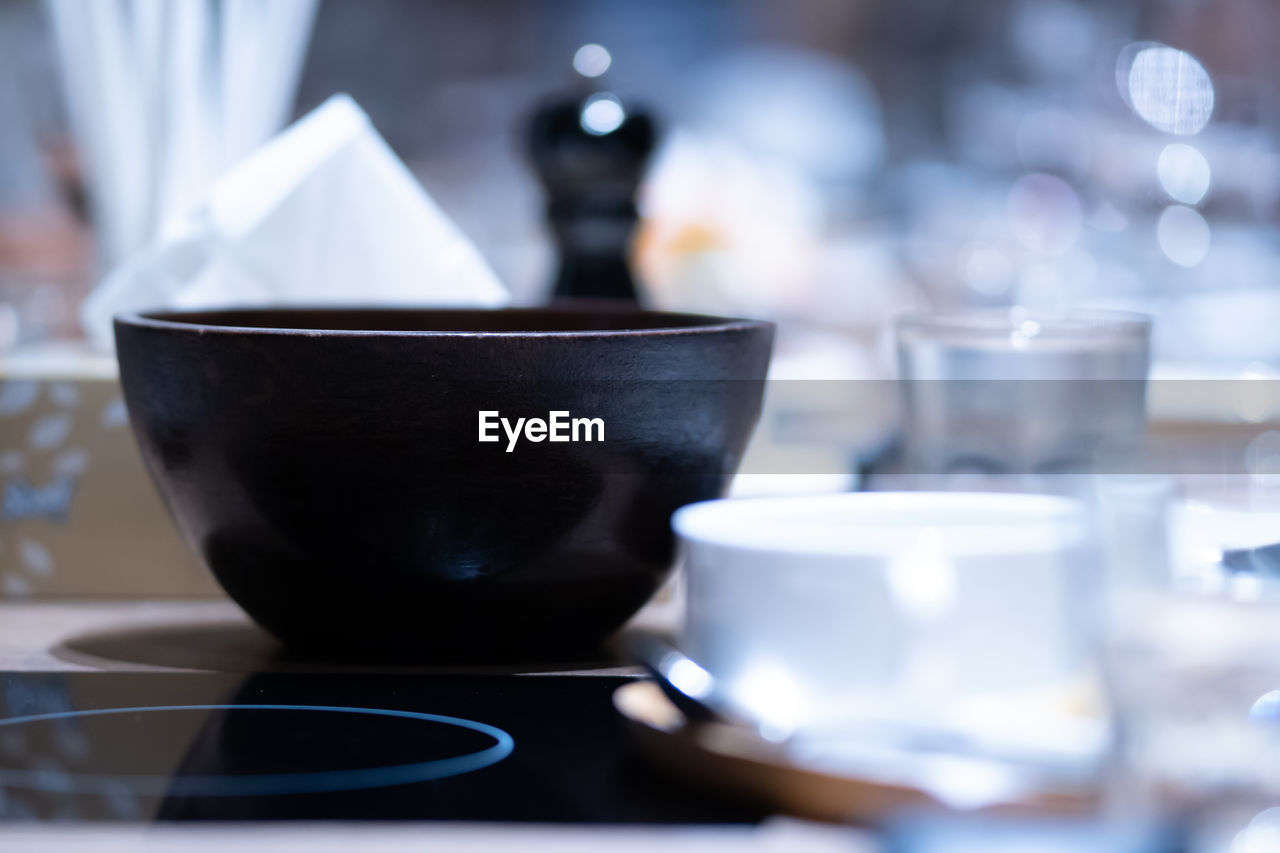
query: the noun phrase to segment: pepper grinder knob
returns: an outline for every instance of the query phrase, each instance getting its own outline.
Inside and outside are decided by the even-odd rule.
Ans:
[[[634,196],[656,143],[655,122],[645,110],[607,90],[600,78],[610,63],[609,54],[599,45],[586,45],[577,52],[574,63],[582,91],[549,101],[534,112],[529,123],[527,141],[531,158],[547,195],[546,217],[557,245],[559,264],[552,298],[576,298],[637,299],[637,291],[628,260],[629,248],[638,218]]]

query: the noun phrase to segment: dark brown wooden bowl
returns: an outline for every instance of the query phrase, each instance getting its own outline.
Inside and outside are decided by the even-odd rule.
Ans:
[[[132,424],[148,468],[179,527],[228,593],[258,622],[288,645],[313,650],[439,659],[518,658],[586,650],[615,630],[651,596],[669,571],[674,545],[668,519],[677,507],[721,494],[738,463],[758,417],[774,328],[768,323],[583,304],[570,307],[507,310],[255,309],[122,315],[115,324],[121,378]],[[511,420],[562,411],[604,421],[604,441],[584,442],[479,442],[478,412],[497,411]]]

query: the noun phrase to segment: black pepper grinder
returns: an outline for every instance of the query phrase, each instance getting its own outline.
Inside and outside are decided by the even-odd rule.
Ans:
[[[635,193],[655,145],[656,132],[654,119],[634,103],[626,102],[603,86],[600,78],[610,63],[608,51],[598,45],[586,45],[573,57],[581,91],[548,102],[534,112],[528,130],[529,153],[547,193],[547,219],[558,248],[559,266],[551,298],[582,298],[637,300],[637,291],[628,260],[629,248],[638,218]]]

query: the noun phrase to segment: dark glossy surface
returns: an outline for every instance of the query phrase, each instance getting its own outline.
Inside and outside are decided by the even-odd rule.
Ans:
[[[609,699],[624,679],[609,677],[270,675],[236,676],[150,673],[0,674],[0,820],[125,821],[394,820],[560,822],[752,822],[761,816],[757,810],[715,801],[650,772],[629,753],[625,730]],[[466,766],[438,764],[491,750],[498,741],[491,729],[509,738],[509,748]],[[103,714],[95,712],[122,708],[152,709]],[[441,720],[468,721],[481,731]]]
[[[495,311],[265,310],[121,318],[115,326],[122,384],[143,456],[177,522],[230,595],[260,624],[294,647],[434,659],[534,657],[588,647],[616,629],[651,596],[668,571],[674,545],[668,522],[674,508],[721,493],[741,456],[758,415],[772,335],[771,325],[595,306],[568,309]],[[552,409],[605,420],[605,441],[594,443],[479,443],[478,411],[497,410],[505,417],[545,417]]]

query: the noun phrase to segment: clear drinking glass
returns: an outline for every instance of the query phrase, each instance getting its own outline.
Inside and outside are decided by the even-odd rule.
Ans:
[[[904,410],[904,461],[906,473],[934,477],[1023,477],[1096,472],[1100,461],[1123,468],[1133,463],[1145,428],[1145,395],[1149,358],[1150,321],[1145,316],[1116,312],[1075,312],[1065,315],[1039,315],[1018,309],[901,317],[896,326],[899,374]]]
[[[1280,804],[1280,602],[1273,593],[1247,596],[1151,590],[1145,594],[1131,592],[1112,608],[1104,646],[1105,671],[1118,725],[1120,769],[1112,794],[1117,806],[1131,812],[1142,809],[1193,817],[1200,823],[1232,822]]]
[[[1174,504],[1169,515],[1168,570],[1164,578],[1112,570],[1108,583],[1102,661],[1118,732],[1117,766],[1109,797],[1119,812],[1176,815],[1195,831],[1193,850],[1273,850],[1280,839],[1280,693],[1280,584],[1262,555],[1249,571],[1223,557],[1228,551],[1269,545],[1280,538],[1280,512],[1250,493],[1246,477],[1213,477],[1223,489],[1213,504],[1198,500]],[[1131,534],[1137,526],[1121,521],[1113,527]]]

